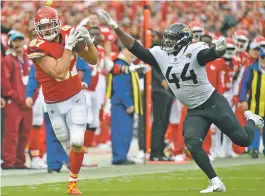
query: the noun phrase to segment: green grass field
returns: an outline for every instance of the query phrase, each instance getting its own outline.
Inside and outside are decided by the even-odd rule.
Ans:
[[[128,175],[128,176],[90,180],[81,180],[79,183],[80,190],[82,191],[84,196],[145,196],[149,195],[156,196],[179,196],[183,195],[188,196],[199,195],[199,191],[207,186],[208,180],[202,172],[198,170],[188,170],[186,171],[180,171],[132,176]],[[251,165],[222,168],[217,169],[218,174],[223,180],[228,191],[222,195],[241,196],[265,196],[265,164],[258,164],[256,165]],[[19,196],[61,196],[66,195],[66,183],[55,183],[51,184],[46,184],[26,186],[22,186],[2,187],[2,195]],[[213,193],[217,195],[221,193]]]

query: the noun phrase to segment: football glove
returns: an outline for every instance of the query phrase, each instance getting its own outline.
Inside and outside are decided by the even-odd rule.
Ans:
[[[133,64],[129,66],[129,70],[130,72],[139,71],[143,73],[145,73],[149,71],[150,69],[150,67],[149,66],[144,64],[140,64],[136,65]]]
[[[82,40],[81,36],[81,32],[78,31],[73,28],[72,28],[69,34],[70,35],[66,35],[65,40],[65,49],[72,50],[75,46],[77,43],[78,42]]]
[[[85,40],[88,45],[93,44],[94,38],[91,38],[89,31],[87,30],[88,29],[82,26],[78,26],[76,30],[81,33],[81,37],[85,39]]]
[[[219,52],[220,51],[225,51],[227,47],[227,45],[226,41],[224,37],[221,37],[216,41],[215,46],[215,50]]]
[[[101,9],[100,12],[100,14],[104,19],[109,26],[113,29],[117,29],[118,27],[118,26],[117,22],[112,19],[109,15],[108,12],[107,12],[103,9]]]

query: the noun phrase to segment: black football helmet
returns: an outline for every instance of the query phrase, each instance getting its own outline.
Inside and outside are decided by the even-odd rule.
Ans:
[[[191,43],[193,35],[190,29],[187,25],[180,23],[176,23],[171,25],[164,31],[163,36],[161,43],[161,49],[169,53],[179,52],[183,47],[190,43]]]

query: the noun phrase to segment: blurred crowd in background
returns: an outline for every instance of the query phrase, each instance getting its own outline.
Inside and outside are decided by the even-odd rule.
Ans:
[[[240,122],[245,123],[242,118],[243,110],[249,107],[241,103],[248,101],[241,99],[240,86],[243,79],[243,74],[247,67],[257,62],[260,56],[264,56],[260,51],[265,45],[265,2],[259,1],[233,1],[189,2],[167,1],[152,1],[148,3],[151,11],[150,30],[152,34],[152,46],[159,45],[164,30],[172,23],[181,22],[189,25],[194,34],[194,41],[204,41],[211,45],[217,37],[224,36],[232,40],[227,39],[233,51],[225,59],[224,64],[231,61],[234,67],[228,70],[224,69],[217,73],[211,72],[216,64],[209,65],[209,72],[213,78],[212,81],[221,81],[223,86],[215,84],[214,86],[223,93],[230,93],[231,107],[235,108]],[[26,45],[36,36],[33,19],[38,8],[47,5],[56,9],[59,13],[62,25],[76,26],[80,24],[88,28],[97,26],[101,30],[102,40],[101,44],[106,52],[106,57],[114,62],[122,48],[114,32],[106,26],[104,22],[98,15],[100,8],[108,11],[113,19],[117,20],[120,27],[137,39],[143,41],[143,29],[144,19],[143,15],[144,5],[143,1],[80,1],[53,1],[1,1],[2,10],[1,15],[1,58],[8,54],[9,47],[10,31],[15,30],[23,33]],[[190,158],[186,150],[181,132],[183,120],[187,110],[174,98],[168,88],[167,82],[160,73],[156,73],[157,70],[153,70],[152,94],[153,98],[153,108],[160,104],[167,109],[162,111],[158,107],[158,114],[153,113],[153,119],[156,123],[162,120],[163,125],[153,125],[153,134],[150,161],[184,161]],[[231,144],[221,135],[216,138],[218,130],[216,127],[211,127],[211,131],[205,142],[205,149],[213,161],[216,157],[237,156],[247,150]],[[96,146],[106,149],[111,149],[111,126],[109,120],[111,116],[110,111],[106,109],[106,104],[102,103],[99,117],[101,122],[91,146]],[[145,120],[140,116],[137,121],[139,147],[140,151],[137,159],[145,160],[144,130],[143,125]],[[258,158],[259,144],[249,149],[252,158]],[[231,86],[225,86],[224,80],[231,81],[231,85],[235,86],[236,91],[230,92]],[[107,89],[107,74],[103,73],[103,77],[104,89]],[[41,158],[46,153],[45,147],[40,147],[41,153],[36,154]],[[45,168],[45,163],[39,163],[34,168]],[[5,109],[4,96],[1,101],[2,111]],[[40,143],[45,143],[45,134],[37,136],[44,138]],[[167,98],[163,99],[158,98],[160,93]],[[8,132],[2,126],[1,133]],[[262,96],[260,105],[265,103]],[[221,150],[222,146],[230,148]],[[30,156],[34,157],[34,151]],[[215,146],[219,141],[220,145]],[[102,98],[106,103],[106,98]],[[144,90],[143,84],[141,90]]]

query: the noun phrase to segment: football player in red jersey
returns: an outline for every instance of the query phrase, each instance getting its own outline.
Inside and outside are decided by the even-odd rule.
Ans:
[[[36,69],[36,78],[42,87],[47,109],[55,134],[62,144],[67,153],[69,153],[70,165],[70,176],[67,189],[68,194],[75,195],[79,195],[83,194],[79,190],[77,184],[78,175],[82,164],[84,153],[83,149],[84,137],[84,133],[86,129],[86,121],[87,111],[85,97],[82,91],[81,81],[76,70],[76,60],[78,55],[90,64],[97,64],[98,60],[97,52],[89,33],[85,28],[79,28],[75,29],[69,26],[60,27],[60,19],[56,10],[48,6],[44,6],[37,11],[34,21],[35,29],[38,35],[37,39],[32,40],[28,47],[28,56],[34,61],[34,65]],[[81,39],[86,40],[87,46],[82,52],[77,53],[72,50]]]
[[[227,37],[226,40],[227,44],[227,48],[226,52],[223,57],[214,61],[208,64],[214,64],[219,69],[221,73],[220,72],[221,87],[219,91],[221,91],[230,104],[232,108],[235,104],[235,102],[233,90],[233,86],[236,79],[236,74],[238,71],[240,64],[240,60],[236,55],[236,45],[232,38]],[[236,157],[237,156],[232,149],[232,143],[230,139],[226,136],[223,137],[223,141],[221,144],[221,132],[218,130],[216,130],[216,133],[213,139],[215,144],[212,149],[213,157],[217,156],[222,158],[226,156]]]

